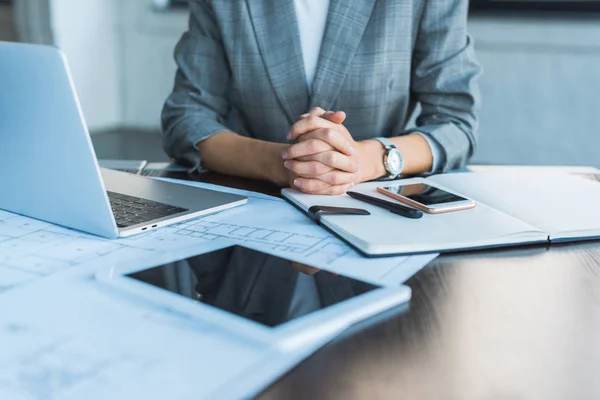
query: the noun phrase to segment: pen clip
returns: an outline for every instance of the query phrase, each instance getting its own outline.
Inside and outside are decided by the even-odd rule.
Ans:
[[[308,213],[309,218],[313,221],[320,225],[320,222],[322,215],[371,215],[370,212],[364,209],[356,208],[339,207],[329,206],[322,206],[316,205],[309,208]]]

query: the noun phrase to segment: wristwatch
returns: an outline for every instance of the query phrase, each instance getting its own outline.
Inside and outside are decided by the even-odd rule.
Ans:
[[[402,172],[404,165],[404,161],[403,157],[401,153],[396,147],[391,140],[386,138],[380,137],[374,139],[378,141],[383,145],[385,149],[385,153],[383,159],[383,163],[386,170],[388,174],[385,178],[392,179],[396,179]]]

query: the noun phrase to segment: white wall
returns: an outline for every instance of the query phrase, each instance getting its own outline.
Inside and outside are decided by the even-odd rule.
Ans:
[[[481,82],[484,102],[481,116],[480,145],[474,161],[494,163],[563,164],[600,166],[600,116],[598,101],[600,90],[600,17],[583,19],[567,18],[559,19],[537,18],[477,17],[471,19],[470,30],[476,41],[477,54],[485,70]]]
[[[50,0],[51,26],[55,44],[66,53],[87,122],[91,130],[111,128],[119,125],[123,122],[122,108],[120,103],[121,91],[120,28],[118,7],[122,0]]]
[[[92,131],[122,127],[158,129],[160,124],[160,112],[165,99],[171,90],[175,72],[175,66],[172,55],[175,44],[187,26],[187,15],[186,11],[156,12],[153,0],[48,0],[50,4],[50,22],[54,44],[61,48],[67,55],[88,125]]]
[[[160,125],[160,113],[165,100],[172,89],[176,68],[173,57],[173,50],[182,33],[187,29],[187,12],[181,11],[158,12],[152,7],[153,0],[122,0],[121,11],[124,20],[122,42],[124,47],[123,56],[124,79],[122,83],[124,91],[123,106],[123,123],[128,126],[154,129],[158,129]]]

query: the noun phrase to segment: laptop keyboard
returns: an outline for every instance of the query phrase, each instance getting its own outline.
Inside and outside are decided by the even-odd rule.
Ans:
[[[118,228],[123,228],[152,221],[161,218],[189,211],[189,209],[174,206],[141,198],[121,194],[108,191],[107,193]]]

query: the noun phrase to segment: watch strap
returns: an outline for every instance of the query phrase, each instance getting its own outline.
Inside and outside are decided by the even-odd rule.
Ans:
[[[396,147],[390,139],[383,137],[378,137],[374,139],[378,141],[387,149],[392,148],[396,148]]]

